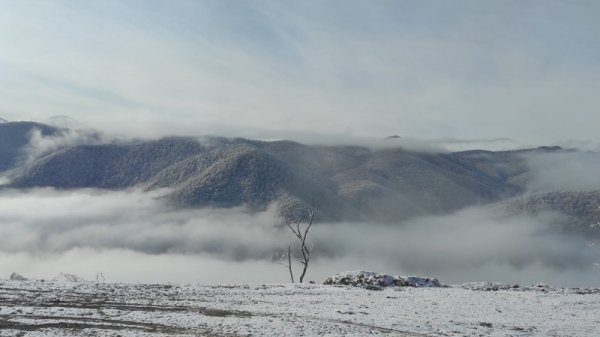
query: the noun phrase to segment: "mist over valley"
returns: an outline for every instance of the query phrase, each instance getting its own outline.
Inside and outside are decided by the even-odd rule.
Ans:
[[[239,138],[207,137],[172,137],[150,140],[126,140],[87,130],[73,130],[31,122],[0,123],[2,182],[0,194],[1,245],[0,265],[4,273],[15,272],[46,279],[61,271],[92,277],[99,272],[116,281],[229,282],[286,282],[287,275],[279,260],[288,245],[293,245],[295,239],[284,225],[284,218],[302,219],[314,202],[316,217],[310,240],[313,248],[313,265],[309,271],[310,279],[319,281],[340,270],[380,270],[396,274],[436,276],[448,284],[479,280],[525,283],[545,282],[565,286],[592,286],[597,285],[600,231],[600,182],[595,176],[600,163],[598,153],[550,146],[506,151],[473,150],[456,152],[413,149],[404,145],[379,147],[354,145],[308,145],[292,141],[264,141]]]

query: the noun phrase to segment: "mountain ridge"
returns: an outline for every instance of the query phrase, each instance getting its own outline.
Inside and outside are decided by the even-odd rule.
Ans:
[[[466,207],[498,202],[519,196],[525,191],[530,172],[524,156],[537,153],[558,153],[568,151],[559,147],[547,147],[510,151],[493,151],[477,150],[443,153],[419,152],[401,148],[376,149],[353,145],[308,145],[290,141],[264,141],[239,138],[208,137],[203,139],[188,137],[168,137],[155,140],[137,140],[64,146],[42,156],[25,162],[29,134],[36,129],[44,136],[60,136],[62,129],[31,122],[8,122],[0,125],[0,171],[10,179],[5,188],[53,187],[59,189],[90,188],[113,189],[141,188],[148,190],[163,188],[171,189],[165,198],[176,207],[232,207],[245,205],[254,210],[263,210],[271,203],[276,202],[282,215],[294,217],[304,215],[304,209],[316,203],[321,219],[337,221],[370,221],[390,223],[417,216],[449,213]]]

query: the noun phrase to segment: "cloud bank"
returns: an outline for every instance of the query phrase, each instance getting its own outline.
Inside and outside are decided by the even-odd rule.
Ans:
[[[596,152],[588,152],[574,151],[570,152],[548,153],[530,155],[526,157],[530,173],[531,178],[528,183],[528,190],[535,192],[566,191],[587,191],[600,190],[600,153]]]
[[[103,272],[110,281],[232,283],[255,282],[287,282],[287,272],[275,259],[294,239],[275,214],[275,206],[261,213],[251,213],[243,208],[174,210],[161,201],[162,192],[143,193],[139,191],[110,192],[93,190],[61,191],[39,189],[27,191],[1,191],[0,199],[0,275],[6,276],[14,271],[33,277],[50,278],[61,272],[75,273],[92,279],[97,272]],[[600,271],[593,264],[600,261],[599,247],[587,247],[581,238],[562,236],[549,232],[545,224],[552,215],[545,214],[534,217],[506,215],[497,210],[482,208],[470,208],[448,216],[419,218],[406,222],[388,225],[359,223],[316,223],[311,233],[314,258],[307,279],[321,281],[330,274],[349,269],[365,269],[397,274],[417,274],[434,276],[447,283],[480,280],[533,283],[546,282],[555,285],[596,285]]]

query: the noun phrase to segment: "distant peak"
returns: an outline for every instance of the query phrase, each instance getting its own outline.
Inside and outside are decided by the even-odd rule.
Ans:
[[[392,135],[385,138],[387,140],[395,139],[399,139],[402,138],[398,135]]]
[[[86,129],[87,127],[83,124],[76,120],[71,117],[63,115],[56,115],[58,116],[53,116],[47,119],[45,123],[52,126],[69,129]]]
[[[9,121],[0,117],[0,123],[8,123]]]
[[[536,149],[538,150],[546,152],[559,151],[563,150],[564,149],[560,146],[541,146]]]

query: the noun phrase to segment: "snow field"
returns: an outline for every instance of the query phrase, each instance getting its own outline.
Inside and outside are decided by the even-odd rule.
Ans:
[[[143,284],[42,281],[0,281],[0,336],[198,336],[365,336],[369,335],[410,336],[600,336],[600,294],[597,290],[557,289],[546,287],[521,288],[493,291],[471,290],[486,288],[469,285],[444,288],[397,287],[374,291],[357,288],[313,284],[257,285],[189,285]]]

